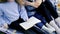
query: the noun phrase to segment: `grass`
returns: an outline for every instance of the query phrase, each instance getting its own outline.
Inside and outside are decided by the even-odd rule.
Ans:
[[[7,34],[5,33],[0,31],[0,34]]]

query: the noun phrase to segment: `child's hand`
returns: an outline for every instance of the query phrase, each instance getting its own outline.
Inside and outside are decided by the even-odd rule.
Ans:
[[[5,23],[3,25],[4,28],[8,29],[8,25],[9,24]]]

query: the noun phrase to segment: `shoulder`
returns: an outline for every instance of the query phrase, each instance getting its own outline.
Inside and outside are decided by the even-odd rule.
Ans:
[[[0,7],[3,6],[3,3],[0,3]]]
[[[3,8],[3,7],[5,3],[0,3],[0,9]]]
[[[2,11],[3,9],[3,5],[5,4],[1,3],[0,4],[0,17],[3,13]]]

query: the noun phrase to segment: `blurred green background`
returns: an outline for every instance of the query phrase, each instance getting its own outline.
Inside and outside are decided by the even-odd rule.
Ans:
[[[5,2],[7,1],[5,0],[0,0],[0,3]]]

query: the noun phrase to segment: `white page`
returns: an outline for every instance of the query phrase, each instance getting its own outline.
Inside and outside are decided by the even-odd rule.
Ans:
[[[36,24],[42,21],[40,21],[40,20],[34,17],[31,17],[30,20],[29,18],[27,22],[20,23],[19,25],[25,29],[26,30],[27,30],[32,27]]]

